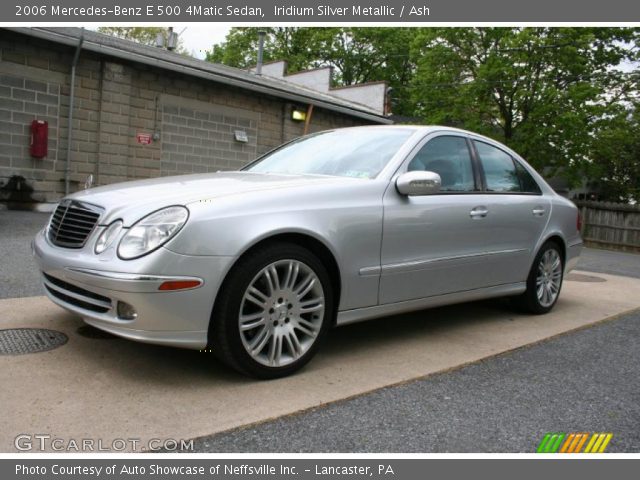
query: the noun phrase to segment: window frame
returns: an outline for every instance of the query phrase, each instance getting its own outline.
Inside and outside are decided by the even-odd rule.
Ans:
[[[483,193],[491,195],[517,195],[538,196],[542,196],[543,192],[540,186],[533,176],[523,164],[509,152],[504,149],[494,144],[481,139],[473,138],[469,138],[471,147],[481,179],[481,186]],[[486,176],[482,162],[476,146],[476,142],[485,144],[502,152],[510,158],[514,166],[521,189],[523,189],[523,180],[521,176],[518,172],[518,166],[530,175],[534,183],[538,188],[538,192],[531,192],[521,191],[517,192],[509,191],[493,191],[488,189],[486,180]]]
[[[483,194],[482,183],[482,178],[479,171],[477,162],[474,156],[472,144],[468,135],[453,131],[441,131],[426,135],[422,140],[421,139],[404,160],[391,181],[394,182],[398,175],[408,172],[409,165],[427,143],[437,138],[444,137],[449,137],[460,138],[465,141],[471,165],[473,178],[473,190],[463,191],[442,191],[428,196],[441,195],[464,195]]]

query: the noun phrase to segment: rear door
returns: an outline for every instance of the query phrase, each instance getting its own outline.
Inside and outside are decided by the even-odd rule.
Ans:
[[[473,152],[476,156],[481,173],[484,193],[477,199],[488,209],[484,224],[491,231],[487,236],[487,280],[492,286],[525,281],[529,270],[534,248],[550,217],[551,204],[549,199],[542,195],[540,188],[524,166],[508,152],[490,143],[472,139]]]

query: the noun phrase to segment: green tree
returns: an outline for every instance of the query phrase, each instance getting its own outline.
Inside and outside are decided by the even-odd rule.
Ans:
[[[593,152],[591,157],[593,161],[589,167],[588,178],[592,179],[591,183],[599,193],[599,198],[603,200],[618,202],[640,201],[640,103],[630,108],[620,108],[620,112],[616,115],[606,119],[594,142]]]
[[[638,178],[633,169],[638,163],[633,138],[637,138],[637,112],[630,107],[636,102],[640,85],[638,70],[640,29],[599,27],[523,28],[407,28],[332,27],[328,28],[277,27],[266,28],[265,61],[288,60],[290,72],[322,66],[334,67],[334,84],[338,86],[385,79],[393,89],[394,113],[420,119],[421,123],[452,125],[483,133],[511,146],[547,176],[563,174],[575,185],[586,178],[597,179],[616,198],[637,198],[629,178]],[[256,65],[259,28],[233,28],[224,42],[212,47],[206,60],[241,68]]]
[[[617,68],[621,63],[637,59],[637,49],[631,47],[638,37],[640,29],[622,28],[445,28],[423,29],[414,41],[412,52],[418,62],[411,88],[416,114],[426,122],[459,126],[486,134],[506,143],[524,156],[537,168],[550,176],[561,171],[575,181],[591,160],[589,153],[603,118],[609,116],[639,88],[632,76]]]
[[[169,34],[169,29],[166,27],[98,27],[97,31],[101,33],[124,39],[134,41],[149,46],[156,46],[156,41],[158,34],[163,34],[164,43],[166,46]],[[189,55],[189,53],[184,46],[183,40],[179,38],[175,51],[183,55]]]

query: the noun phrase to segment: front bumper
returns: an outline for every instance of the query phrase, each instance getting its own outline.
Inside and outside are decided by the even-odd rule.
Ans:
[[[234,257],[208,256],[193,256],[178,254],[162,248],[140,259],[125,261],[118,258],[114,251],[107,251],[100,255],[94,255],[89,246],[78,250],[62,248],[51,245],[43,231],[38,233],[33,243],[33,254],[39,267],[47,296],[56,304],[81,316],[88,324],[122,337],[143,342],[195,349],[203,349],[207,344],[207,334],[213,303],[223,278],[234,261]],[[198,287],[186,290],[158,291],[159,286],[164,282],[197,278],[203,283]],[[135,308],[136,318],[129,320],[118,316],[118,302],[125,302]]]

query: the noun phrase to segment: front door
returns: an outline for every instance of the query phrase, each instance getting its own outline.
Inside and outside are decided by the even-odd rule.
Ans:
[[[442,184],[440,193],[426,196],[405,196],[398,193],[394,184],[390,185],[384,196],[383,242],[381,255],[380,304],[386,304],[479,288],[487,285],[487,251],[491,249],[494,235],[487,223],[488,214],[477,172],[472,161],[471,144],[465,135],[448,132],[428,135],[403,166],[399,173],[415,170],[433,171],[440,175]]]

